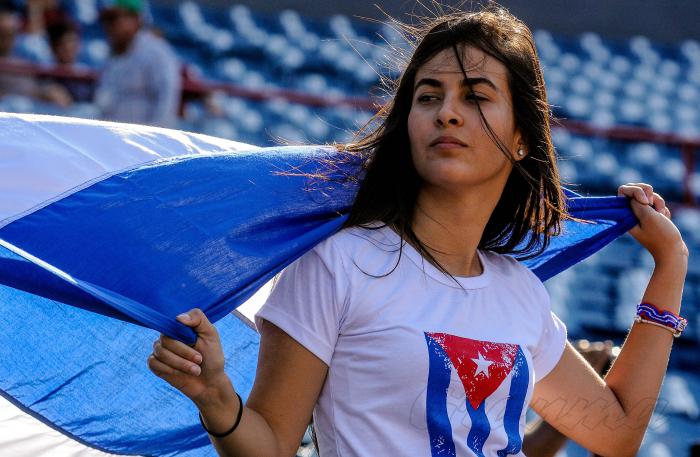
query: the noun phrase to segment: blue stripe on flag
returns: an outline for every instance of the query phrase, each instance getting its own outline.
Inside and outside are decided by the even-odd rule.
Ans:
[[[635,226],[638,222],[631,210],[629,200],[624,197],[582,197],[568,189],[564,189],[567,199],[567,205],[572,216],[592,222],[590,223],[567,221],[563,223],[562,235],[552,238],[545,252],[534,258],[523,261],[538,277],[541,281],[545,281],[590,256]]]
[[[484,457],[483,451],[483,447],[490,434],[491,428],[488,418],[485,412],[485,405],[486,401],[482,401],[477,409],[473,408],[468,398],[466,400],[466,408],[471,419],[471,425],[469,433],[467,437],[467,446],[479,457]]]
[[[440,345],[429,336],[425,334],[429,357],[429,368],[426,398],[426,417],[432,457],[452,457],[456,456],[455,446],[452,435],[452,429],[447,410],[447,393],[450,382],[451,364],[447,355]]]
[[[95,297],[90,303],[94,311],[114,317],[121,316],[190,343],[194,341],[194,333],[174,320],[175,315],[195,307],[203,308],[211,321],[217,321],[246,300],[285,266],[341,227],[346,218],[338,214],[346,211],[354,195],[355,187],[324,183],[321,189],[313,190],[306,176],[283,176],[280,172],[317,173],[329,151],[289,147],[262,153],[258,151],[207,156],[188,156],[162,161],[110,177],[24,217],[0,229],[0,239],[72,277],[76,286]],[[32,291],[47,285],[38,279],[24,278],[27,285],[19,288]],[[76,290],[66,287],[59,295]]]
[[[504,415],[504,429],[508,438],[508,443],[505,448],[497,452],[498,457],[504,457],[511,454],[515,455],[520,452],[522,445],[522,438],[520,434],[520,421],[523,409],[525,406],[525,398],[527,393],[529,382],[529,368],[525,357],[520,347],[518,351],[511,373],[512,377],[509,394]]]

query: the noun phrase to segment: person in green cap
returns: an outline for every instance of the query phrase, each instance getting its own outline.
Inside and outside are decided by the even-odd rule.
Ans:
[[[102,113],[104,119],[115,121],[167,127],[175,127],[181,91],[180,65],[176,56],[168,44],[161,38],[156,36],[144,27],[144,14],[147,8],[143,0],[110,0],[102,3],[100,9],[100,20],[106,34],[111,50],[111,55],[102,73],[96,93],[96,102]]]

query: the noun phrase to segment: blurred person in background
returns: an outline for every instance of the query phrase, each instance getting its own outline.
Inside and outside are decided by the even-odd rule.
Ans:
[[[103,3],[100,12],[100,18],[111,49],[111,55],[102,73],[96,93],[96,102],[106,120],[168,127],[175,127],[179,105],[181,88],[180,66],[174,52],[164,40],[145,29],[143,17],[145,5],[142,0],[114,0]]]
[[[51,7],[55,0],[30,0],[22,1],[0,0],[3,9],[15,13],[16,23],[13,39],[13,43],[12,56],[23,61],[39,64],[45,64],[50,62],[50,52],[45,35],[45,26],[46,21],[43,14],[45,9]]]
[[[698,441],[698,442],[691,445],[689,449],[689,456],[692,457],[700,457],[700,441]]]
[[[25,29],[26,33],[33,34],[42,35],[46,34],[48,27],[56,23],[70,21],[71,17],[65,6],[65,2],[58,0],[26,0],[26,24]]]
[[[17,12],[18,22],[18,32],[15,38],[15,45],[13,51],[13,56],[32,63],[42,65],[50,65],[53,59],[47,34],[47,27],[57,22],[72,20],[71,16],[67,9],[64,0],[4,0],[5,8]]]
[[[71,103],[71,98],[67,91],[61,86],[51,82],[39,82],[32,72],[33,68],[30,63],[15,56],[16,39],[20,29],[20,19],[17,13],[11,10],[0,8],[0,97],[7,95],[18,95],[49,102],[65,107]]]
[[[2,8],[0,11],[0,58],[11,58],[14,52],[14,48],[20,26],[20,21],[16,12],[6,8]]]
[[[81,44],[79,27],[71,20],[62,20],[51,23],[47,28],[47,33],[56,69],[61,70],[68,76],[72,75],[79,76],[75,73],[88,70],[85,66],[81,65],[77,60]],[[92,101],[94,92],[94,83],[89,79],[77,77],[58,77],[53,80],[65,88],[70,96],[72,102],[83,103]]]
[[[76,24],[71,21],[67,20],[54,23],[47,27],[47,33],[54,61],[57,66],[63,68],[73,68],[79,65],[77,59],[81,44],[79,30]]]

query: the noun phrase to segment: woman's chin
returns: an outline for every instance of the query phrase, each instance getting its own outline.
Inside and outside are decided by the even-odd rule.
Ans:
[[[462,191],[466,189],[491,185],[495,186],[498,185],[498,173],[494,174],[487,174],[473,170],[458,170],[454,169],[440,171],[436,170],[432,172],[422,176],[424,180],[429,186],[446,190]]]

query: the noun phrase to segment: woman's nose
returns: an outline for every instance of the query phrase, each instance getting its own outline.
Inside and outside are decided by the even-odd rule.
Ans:
[[[437,125],[443,127],[448,125],[455,126],[459,126],[463,124],[463,119],[462,117],[454,105],[454,102],[450,101],[446,99],[438,111],[436,117],[436,121]]]

